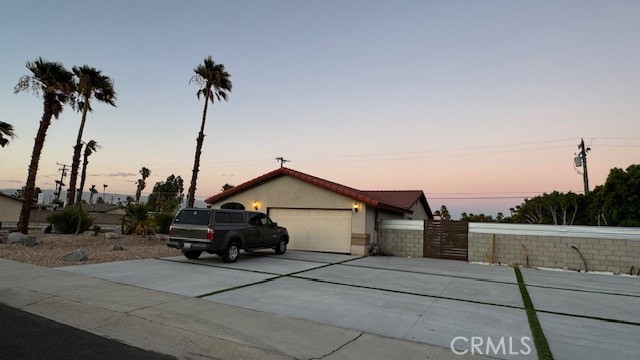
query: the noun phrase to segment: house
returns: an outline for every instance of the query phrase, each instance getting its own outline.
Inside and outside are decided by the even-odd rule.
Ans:
[[[286,167],[282,167],[206,199],[210,207],[255,210],[266,213],[272,220],[288,229],[290,237],[289,249],[345,253],[360,255],[366,254],[369,245],[376,242],[378,219],[432,219],[433,216],[423,191],[419,190],[401,191],[363,191],[313,176]]]
[[[89,204],[83,203],[82,206],[83,210],[89,213],[100,213],[111,214],[124,215],[125,212],[122,206],[113,204],[105,203],[99,203]]]
[[[16,223],[19,221],[19,217],[23,201],[19,198],[5,194],[0,191],[0,222],[11,223]]]

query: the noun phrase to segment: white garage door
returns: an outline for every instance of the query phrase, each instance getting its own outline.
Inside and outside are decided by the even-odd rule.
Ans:
[[[287,228],[290,238],[288,249],[347,253],[351,253],[351,227],[352,215],[351,210],[328,210],[294,209],[269,209],[269,217],[279,225]]]

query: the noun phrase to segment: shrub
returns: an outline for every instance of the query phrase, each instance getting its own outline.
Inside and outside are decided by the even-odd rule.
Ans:
[[[166,234],[169,232],[169,228],[172,222],[175,215],[174,213],[168,213],[162,212],[164,213],[159,213],[155,215],[155,221],[157,225],[157,232],[161,234]]]
[[[125,212],[126,214],[123,220],[126,234],[133,235],[144,235],[153,234],[156,227],[155,219],[149,217],[147,207],[143,204],[130,204],[125,207]]]
[[[52,224],[57,231],[64,234],[71,234],[75,233],[78,225],[78,219],[82,220],[80,232],[88,231],[93,224],[93,218],[91,217],[85,212],[75,207],[71,207],[56,211],[47,217],[47,221]]]

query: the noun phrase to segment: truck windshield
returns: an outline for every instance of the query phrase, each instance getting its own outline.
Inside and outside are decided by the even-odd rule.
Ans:
[[[210,211],[202,210],[182,210],[178,215],[174,221],[175,223],[197,225],[208,225],[210,217]]]

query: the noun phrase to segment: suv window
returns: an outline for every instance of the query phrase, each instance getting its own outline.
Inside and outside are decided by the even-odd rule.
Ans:
[[[262,214],[258,214],[256,215],[250,219],[249,223],[252,225],[261,226],[272,225],[273,223],[266,215]]]
[[[244,217],[242,213],[230,213],[230,219],[232,223],[244,223]]]
[[[208,225],[210,217],[210,211],[202,210],[182,210],[178,215],[175,220],[176,224],[177,223],[196,225]]]
[[[249,223],[250,225],[259,226],[264,224],[264,218],[266,218],[266,215],[262,214],[256,214],[250,219]]]
[[[230,218],[230,214],[226,212],[216,212],[215,215],[215,222],[218,223],[229,223],[231,222]]]

